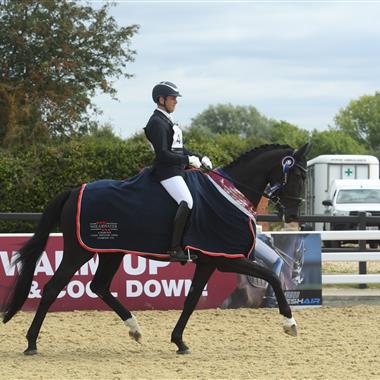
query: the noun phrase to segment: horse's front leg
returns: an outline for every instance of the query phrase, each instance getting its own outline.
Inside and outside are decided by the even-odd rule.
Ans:
[[[196,267],[191,286],[189,293],[186,298],[183,310],[179,319],[172,333],[171,338],[171,342],[176,344],[178,348],[177,354],[189,354],[190,350],[183,340],[183,332],[189,319],[195,308],[201,295],[204,288],[215,269],[215,265],[211,263],[203,264],[205,263],[198,263]]]
[[[268,282],[272,287],[276,297],[280,312],[284,317],[283,327],[285,332],[290,335],[295,336],[297,335],[297,325],[292,315],[291,309],[288,303],[281,285],[278,275],[272,271],[252,261],[245,259],[227,259],[218,264],[217,268],[223,272],[234,272],[251,276],[260,278]]]

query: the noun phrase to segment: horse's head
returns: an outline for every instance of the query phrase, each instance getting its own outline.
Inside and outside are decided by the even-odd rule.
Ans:
[[[310,144],[308,143],[297,150],[290,154],[285,154],[281,157],[281,161],[276,164],[270,174],[269,183],[264,193],[264,195],[274,203],[280,218],[287,223],[298,220],[300,206],[303,200],[302,196],[304,192],[304,183],[306,178],[307,164],[306,156],[310,149]]]
[[[245,153],[230,164],[223,168],[226,173],[233,181],[236,187],[257,207],[260,200],[263,195],[271,200],[275,205],[281,218],[286,222],[290,222],[298,219],[300,205],[301,205],[306,175],[307,162],[306,157],[311,145],[307,143],[296,151],[288,145],[270,144],[263,145]]]

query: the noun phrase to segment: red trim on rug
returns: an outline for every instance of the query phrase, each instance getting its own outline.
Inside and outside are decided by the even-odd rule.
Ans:
[[[81,187],[78,197],[77,203],[76,226],[76,231],[77,239],[82,248],[94,253],[103,252],[108,252],[115,253],[119,252],[129,254],[134,254],[142,256],[150,256],[164,259],[169,257],[170,255],[166,253],[162,254],[143,252],[121,249],[95,249],[88,246],[82,241],[80,233],[80,222],[81,204],[84,190],[87,184],[85,182]]]
[[[199,248],[194,247],[189,245],[188,244],[185,248],[185,250],[188,249],[201,252],[201,253],[209,256],[218,257],[224,257],[233,259],[238,258],[243,258],[247,257],[243,254],[231,254],[216,252],[212,252],[203,250]]]
[[[248,252],[247,254],[240,253],[236,254],[229,254],[221,252],[214,252],[206,251],[202,249],[188,245],[184,248],[186,249],[190,249],[198,251],[206,255],[212,256],[215,257],[224,257],[233,259],[238,258],[244,258],[248,257],[251,253],[255,246],[256,239],[254,231],[252,224],[252,221],[249,217],[249,221],[248,224],[252,234],[253,242],[252,246]]]
[[[256,237],[254,229],[252,225],[252,219],[249,218],[249,226],[252,233],[253,239],[253,243],[251,248],[248,253],[246,257],[249,257],[253,250],[254,250],[256,243]]]
[[[78,197],[77,202],[76,225],[76,233],[78,242],[85,248],[85,246],[81,239],[80,232],[80,220],[81,204],[83,193],[87,183],[83,183],[85,184],[82,184]]]

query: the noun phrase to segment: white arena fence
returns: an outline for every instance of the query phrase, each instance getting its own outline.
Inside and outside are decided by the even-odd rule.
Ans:
[[[363,240],[368,241],[375,240],[379,240],[380,231],[374,230],[351,230],[347,231],[320,231],[322,241],[331,241],[338,240],[342,241]],[[352,252],[344,252],[340,251],[332,252],[322,252],[322,262],[330,261],[339,262],[350,261],[355,262],[380,261],[380,251],[360,251],[358,248],[358,251]],[[330,274],[322,275],[322,284],[359,284],[380,283],[380,274]]]

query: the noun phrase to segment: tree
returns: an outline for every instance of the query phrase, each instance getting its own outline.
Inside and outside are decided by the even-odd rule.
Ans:
[[[203,128],[208,129],[212,132],[218,134],[237,134],[242,137],[255,138],[258,143],[266,141],[269,139],[269,129],[273,122],[273,121],[260,114],[254,106],[234,106],[230,104],[220,104],[216,106],[210,106],[204,111],[192,119],[191,127],[196,128]]]
[[[222,166],[230,162],[235,158],[239,156],[246,151],[253,148],[249,144],[248,140],[242,138],[236,134],[228,134],[224,133],[218,134],[213,133],[209,130],[196,128],[188,128],[184,133],[184,139],[187,147],[193,152],[209,156],[215,166]]]
[[[380,92],[376,92],[373,96],[365,95],[356,100],[352,100],[347,107],[340,110],[335,118],[335,122],[338,129],[345,132],[360,143],[368,148],[373,153],[380,153]]]
[[[301,146],[306,143],[310,139],[310,135],[308,131],[300,128],[285,121],[278,121],[280,122],[275,122],[272,126],[270,130],[271,136],[271,141],[275,143],[282,144],[286,144],[295,147]]]
[[[138,30],[138,26],[119,27],[114,19],[108,15],[109,2],[97,10],[87,5],[80,5],[73,1],[65,0],[8,0],[0,3],[0,142],[4,146],[30,143],[33,139],[42,140],[57,136],[82,135],[87,133],[91,126],[91,116],[88,111],[99,112],[90,100],[98,90],[115,98],[116,92],[111,80],[123,76],[128,78],[132,76],[125,71],[126,65],[134,59],[135,51],[130,49],[131,39]]]
[[[353,137],[343,131],[332,129],[320,132],[316,130],[313,131],[311,137],[311,151],[308,157],[310,159],[323,154],[368,154],[367,148]]]

